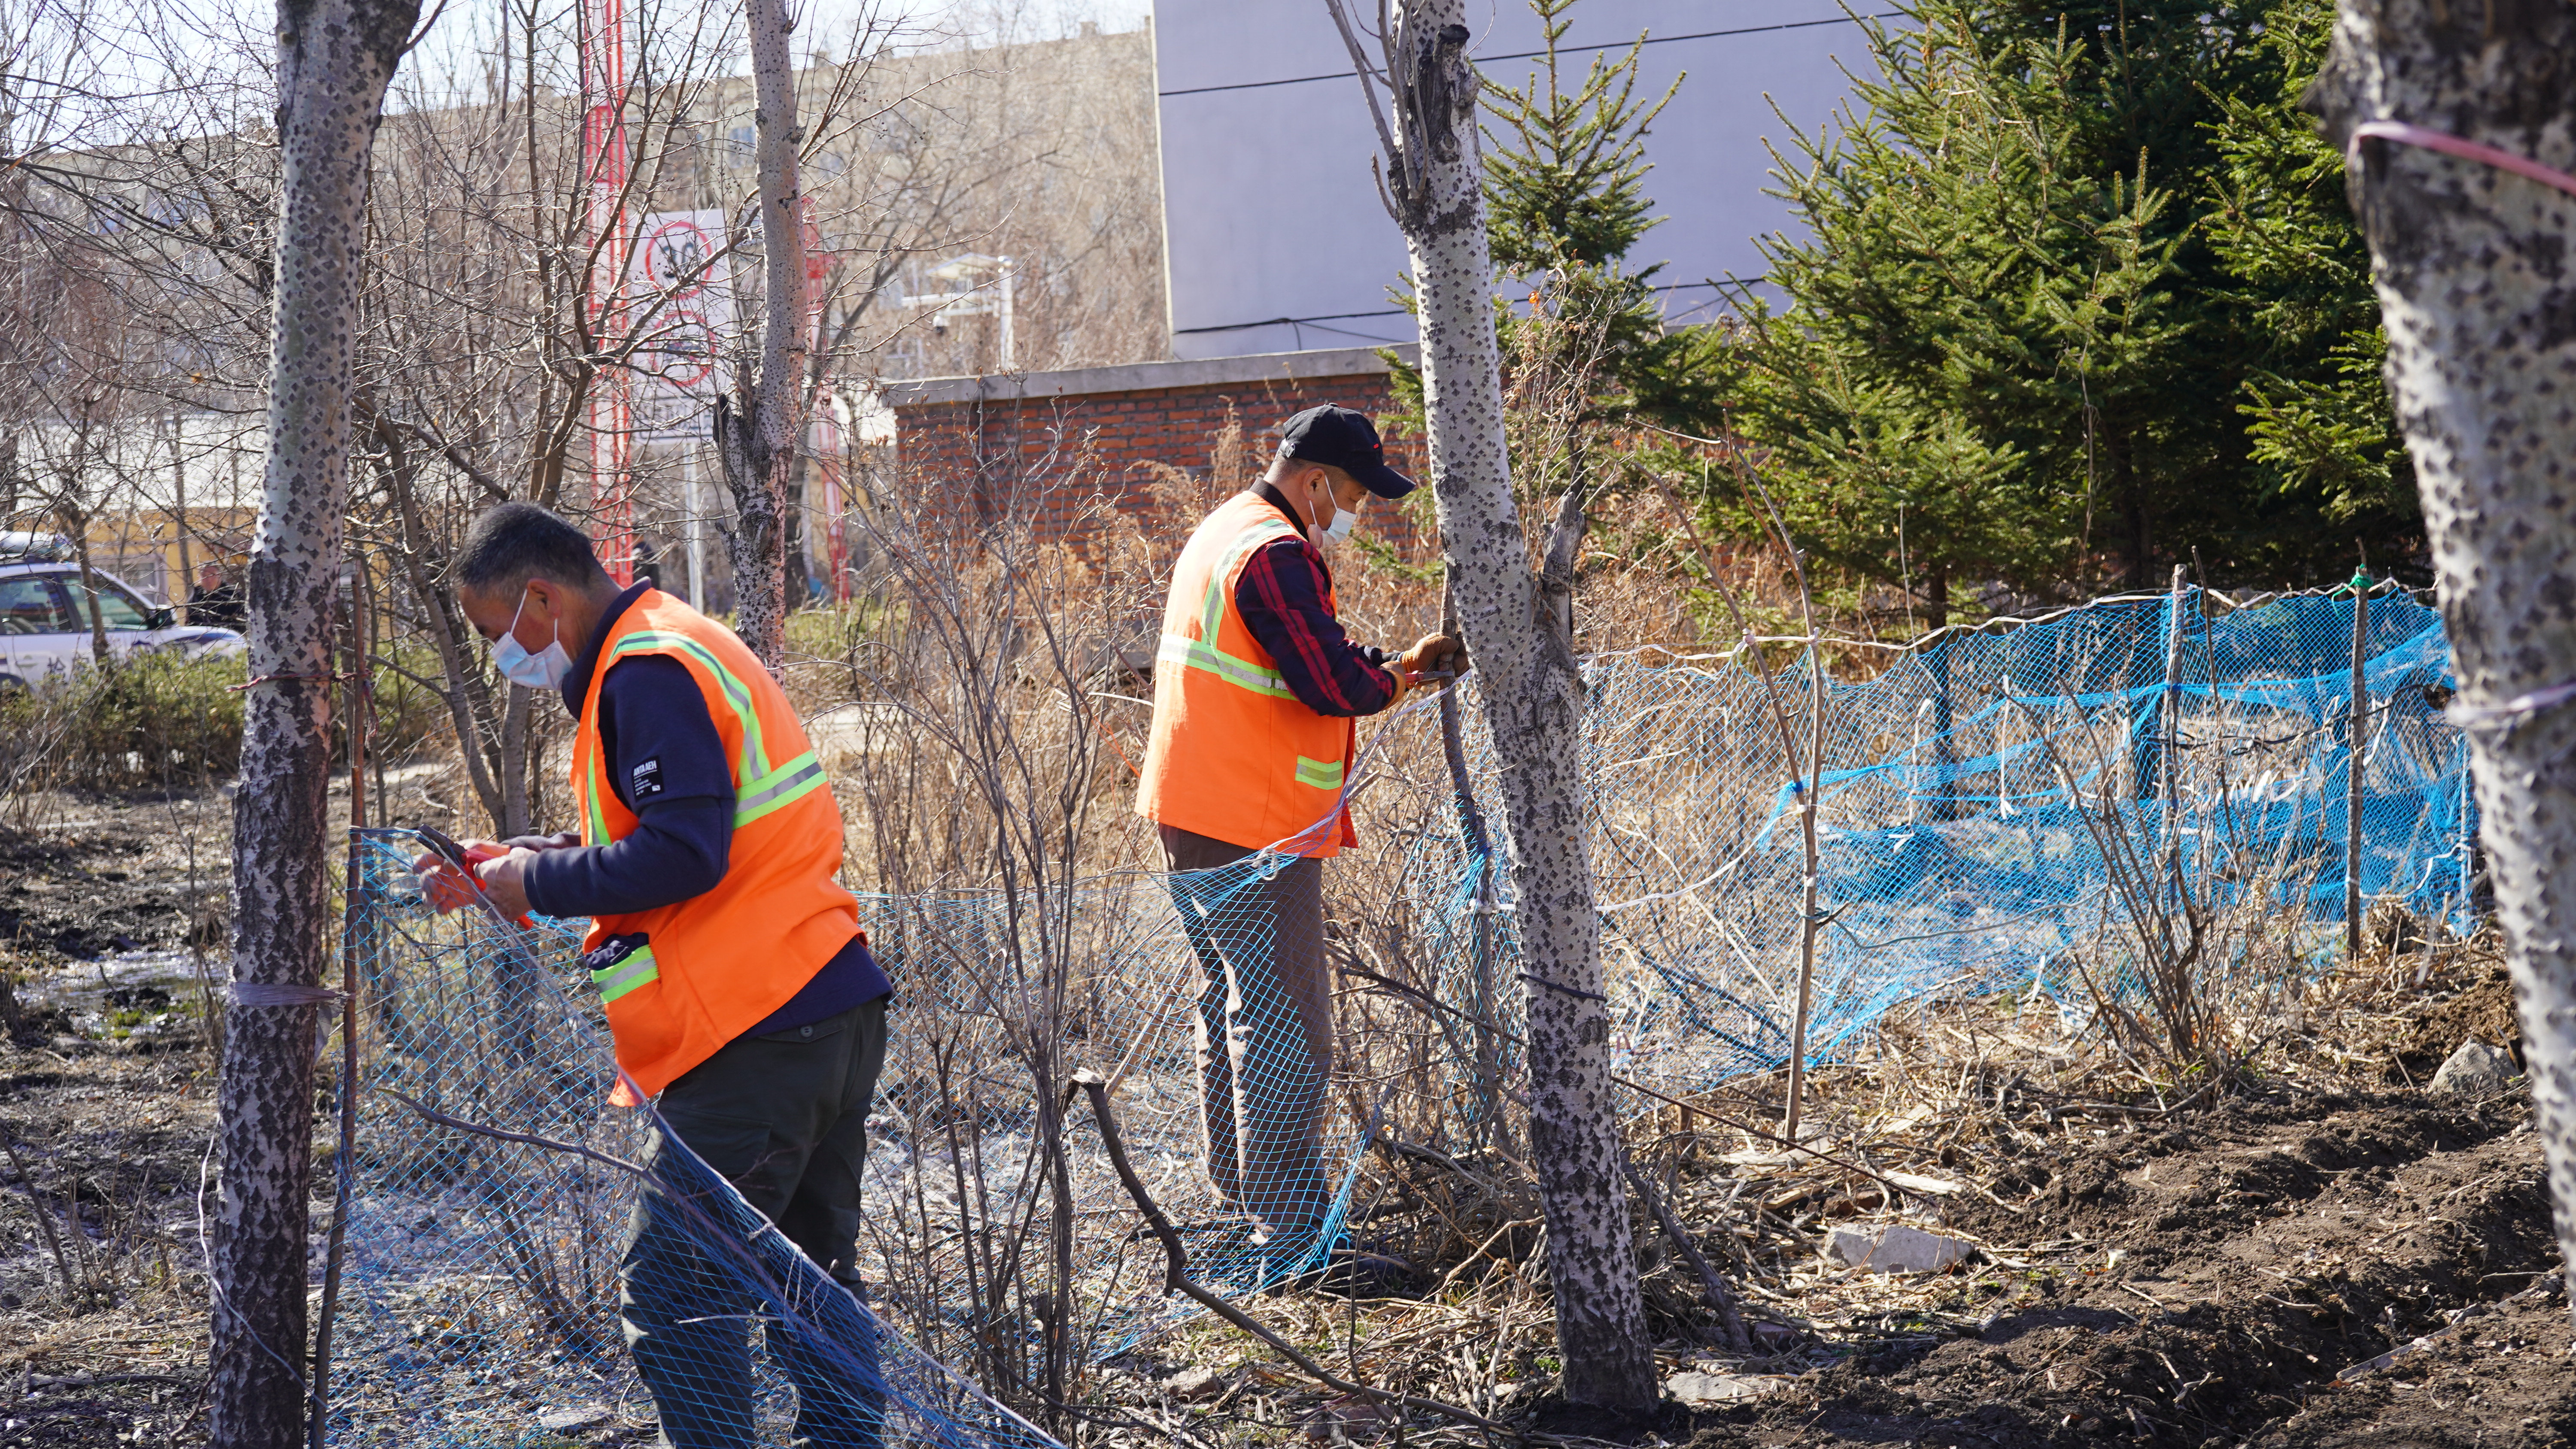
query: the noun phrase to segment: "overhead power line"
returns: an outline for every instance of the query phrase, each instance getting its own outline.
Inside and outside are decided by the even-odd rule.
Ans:
[[[1854,23],[1858,20],[1901,18],[1905,12],[1891,11],[1858,17],[1848,16],[1662,36],[1648,36],[1642,41],[1625,41],[1557,47],[1559,55],[1625,48],[1639,44],[1651,45]],[[1349,78],[1354,72],[1343,70],[1329,73],[1265,81],[1247,82],[1158,91],[1159,98],[1276,87]],[[1548,53],[1544,50],[1477,57],[1479,62],[1542,58]]]
[[[1324,331],[1342,330],[1319,326],[1322,322],[1409,315],[1403,308],[1387,308],[1374,311],[1292,317],[1285,316],[1242,323],[1174,329],[1175,335],[1201,334],[1251,329],[1272,326],[1315,326]],[[1656,292],[1671,292],[1690,289],[1718,289],[1743,283],[1730,274],[1729,281],[1722,283],[1711,280],[1653,285],[1649,290]]]

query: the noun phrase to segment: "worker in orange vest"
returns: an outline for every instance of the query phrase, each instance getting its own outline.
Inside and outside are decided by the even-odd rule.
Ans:
[[[1366,498],[1400,499],[1416,485],[1387,465],[1375,428],[1360,412],[1325,405],[1294,415],[1261,482],[1221,504],[1195,529],[1175,565],[1159,647],[1153,718],[1136,809],[1155,821],[1168,871],[1203,872],[1270,850],[1296,859],[1261,880],[1174,875],[1173,897],[1208,980],[1199,1002],[1198,1055],[1206,1167],[1222,1202],[1245,1217],[1249,1239],[1273,1265],[1301,1265],[1315,1255],[1329,1191],[1319,1153],[1322,1111],[1333,1052],[1331,988],[1325,965],[1320,863],[1356,839],[1342,801],[1359,717],[1390,709],[1426,672],[1454,676],[1465,660],[1457,640],[1428,635],[1395,661],[1349,640],[1340,625],[1323,542],[1346,540]]]
[[[476,518],[456,559],[457,600],[512,684],[558,691],[577,725],[569,762],[578,832],[466,844],[475,882],[434,854],[415,862],[433,903],[454,910],[484,895],[505,915],[591,916],[584,957],[613,1036],[618,1064],[688,1152],[655,1138],[647,1153],[656,1184],[639,1203],[621,1276],[621,1314],[639,1374],[655,1397],[664,1442],[676,1449],[730,1449],[755,1442],[747,1325],[757,1308],[747,1287],[725,1285],[724,1255],[694,1241],[723,1209],[684,1201],[712,1188],[686,1156],[726,1178],[816,1265],[855,1293],[864,1126],[885,1053],[891,987],[858,925],[856,900],[839,882],[844,833],[835,798],[791,704],[767,670],[731,631],[645,581],[618,590],[575,525],[530,503],[506,503]],[[881,1442],[882,1398],[793,1334],[772,1332],[798,1394],[796,1443],[869,1449]],[[873,1370],[874,1344],[840,1345]],[[641,1104],[622,1081],[616,1100]]]

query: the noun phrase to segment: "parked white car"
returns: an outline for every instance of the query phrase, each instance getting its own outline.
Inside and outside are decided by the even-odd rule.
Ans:
[[[110,648],[120,659],[140,652],[175,651],[191,656],[239,654],[246,651],[246,640],[232,629],[175,625],[172,610],[149,605],[119,579],[98,572],[95,598],[84,586],[78,565],[60,556],[65,550],[49,541],[17,535],[1,540],[19,546],[0,549],[0,687],[21,686],[94,657],[91,608],[103,619]]]

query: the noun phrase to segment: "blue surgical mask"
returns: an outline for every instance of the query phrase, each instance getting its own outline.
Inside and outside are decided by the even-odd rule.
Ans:
[[[524,591],[510,628],[493,646],[493,660],[496,667],[508,682],[532,689],[559,690],[571,670],[571,662],[560,641],[558,623],[557,638],[541,651],[532,654],[515,638],[515,629],[525,607],[526,597]]]

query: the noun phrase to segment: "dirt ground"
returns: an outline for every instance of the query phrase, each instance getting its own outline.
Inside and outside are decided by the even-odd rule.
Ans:
[[[1752,1404],[1693,1417],[1700,1446],[1846,1444],[2038,1446],[2128,1437],[2188,1445],[2331,1446],[2540,1446],[2576,1437],[2576,1377],[2538,1146],[2522,1101],[2442,1107],[2405,1091],[2231,1105],[2042,1155],[1991,1187],[2003,1199],[1963,1210],[1953,1223],[1988,1244],[1988,1263],[1964,1275],[1961,1301],[1985,1311],[1971,1330],[1840,1357]]]
[[[2421,1085],[2461,1040],[2512,1041],[2510,1001],[2498,967],[2481,957],[2426,975],[2367,1032],[2318,1048],[2346,1064],[2339,1079],[2289,1074],[2223,1100],[2166,1113],[2133,1105],[2017,1106],[1965,1151],[1956,1139],[1916,1162],[1884,1144],[1875,1162],[1955,1179],[1931,1225],[1977,1243],[1979,1255],[1943,1274],[1895,1281],[1807,1264],[1799,1290],[1744,1291],[1762,1353],[1719,1358],[1670,1321],[1658,1355],[1668,1372],[1714,1372],[1746,1395],[1623,1424],[1557,1400],[1544,1358],[1494,1356],[1481,1401],[1520,1428],[1563,1439],[1682,1445],[2038,1446],[2123,1441],[2154,1445],[2504,1449],[2576,1443],[2576,1367],[2537,1141],[2520,1091],[2483,1103],[2435,1099]],[[214,1083],[199,1010],[198,944],[221,940],[223,801],[74,804],[56,826],[0,837],[0,967],[17,980],[0,1079],[0,1446],[200,1443],[207,1298],[198,1207]],[[1175,1388],[1179,1350],[1102,1376],[1086,1439],[1183,1446],[1393,1438],[1367,1415],[1317,1416],[1328,1398],[1236,1338],[1235,1367]],[[1433,1302],[1442,1265],[1380,1277],[1355,1304],[1328,1285],[1255,1300],[1265,1317],[1387,1321]],[[1872,1215],[1847,1199],[1831,1212],[1782,1208],[1783,1226],[1809,1238]],[[1458,1431],[1416,1418],[1408,1436],[1466,1442]],[[1454,1361],[1460,1344],[1427,1343],[1421,1352]]]
[[[0,1293],[0,1444],[159,1445],[203,1440],[202,1383],[208,1335],[197,1195],[213,1118],[213,1063],[204,1038],[198,944],[221,939],[226,805],[220,797],[176,802],[57,802],[51,827],[0,835],[0,973],[14,988],[0,1019]]]

